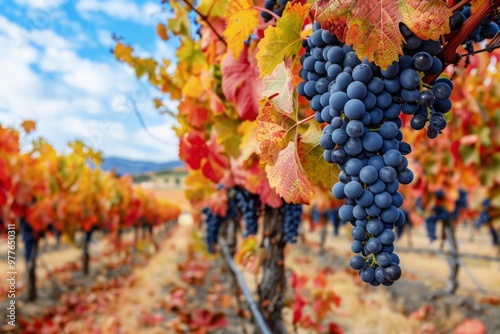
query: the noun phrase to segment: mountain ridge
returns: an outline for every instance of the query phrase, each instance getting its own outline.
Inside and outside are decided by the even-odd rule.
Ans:
[[[115,157],[104,157],[101,167],[103,171],[109,171],[114,169],[118,175],[128,174],[135,175],[149,173],[156,173],[161,171],[174,169],[180,167],[184,167],[185,165],[183,161],[177,160],[161,163],[146,161],[132,160],[123,158]]]

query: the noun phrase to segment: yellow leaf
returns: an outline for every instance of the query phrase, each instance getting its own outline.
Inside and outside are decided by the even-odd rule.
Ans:
[[[307,130],[301,137],[299,144],[299,154],[300,160],[309,179],[314,183],[321,186],[324,189],[330,192],[332,186],[338,179],[338,174],[340,171],[336,164],[328,163],[323,156],[324,149],[319,145],[320,139],[323,133],[318,123],[316,122],[310,122],[309,128]]]
[[[229,0],[201,0],[197,8],[200,13],[208,17],[216,17],[223,18],[225,13],[226,13],[227,7]]]
[[[254,10],[252,1],[248,0],[231,0],[228,5],[225,16],[225,19],[227,23],[227,27],[223,34],[227,41],[229,49],[235,58],[238,59],[240,54],[243,49],[245,40],[247,40],[257,26],[258,24],[258,12],[255,8]]]
[[[264,37],[259,43],[259,51],[257,54],[258,66],[260,70],[260,76],[263,77],[272,73],[275,68],[284,60],[296,55],[300,49],[302,44],[302,39],[301,34],[303,23],[309,12],[310,4],[303,5],[299,3],[293,5],[289,2],[284,10],[282,18],[277,21],[276,27],[270,26],[264,31]]]

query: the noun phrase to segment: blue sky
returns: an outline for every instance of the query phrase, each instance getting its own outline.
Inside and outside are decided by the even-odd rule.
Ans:
[[[154,97],[166,98],[147,83],[137,79],[129,67],[116,61],[110,51],[114,43],[111,37],[112,33],[124,38],[124,42],[132,45],[139,54],[151,55],[158,59],[174,57],[175,47],[157,38],[155,32],[157,23],[166,21],[168,14],[162,7],[159,0],[145,1],[119,0],[7,0],[0,14],[0,124],[18,128],[23,118],[37,121],[38,128],[34,136],[42,136],[59,150],[63,150],[69,140],[80,139],[95,149],[101,150],[105,156],[116,156],[139,160],[166,161],[178,159],[178,142],[172,129],[174,120],[168,116],[158,114],[151,103]],[[134,99],[152,137],[144,130],[129,103],[130,99]],[[176,102],[164,100],[171,110],[175,110]],[[23,141],[23,149],[29,148],[29,137]]]

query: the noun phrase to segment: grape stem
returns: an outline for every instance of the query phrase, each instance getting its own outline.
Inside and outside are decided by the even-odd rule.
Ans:
[[[451,10],[454,12],[460,9],[465,5],[469,3],[470,3],[471,0],[462,0],[462,1],[452,7]]]
[[[457,63],[459,59],[458,59],[456,51],[460,45],[466,38],[480,23],[491,11],[492,9],[490,1],[485,1],[470,17],[463,25],[460,29],[443,48],[438,55],[438,57],[444,65],[443,70],[447,65]],[[423,78],[423,82],[430,84],[441,74],[439,73],[433,75],[427,75]],[[500,2],[499,0],[496,0],[496,3]]]
[[[313,115],[311,115],[298,122],[297,121],[297,125],[300,125],[305,123],[315,118],[315,117],[314,113]]]
[[[253,8],[262,11],[260,12],[265,12],[269,14],[274,18],[277,20],[281,18],[280,17],[272,11],[262,7],[257,6],[253,6]]]
[[[226,46],[227,46],[227,43],[224,39],[215,28],[208,19],[207,15],[205,15],[199,12],[198,9],[193,6],[189,1],[185,0],[183,0],[184,3],[200,17],[203,21],[207,23],[208,26],[214,33],[222,43]]]

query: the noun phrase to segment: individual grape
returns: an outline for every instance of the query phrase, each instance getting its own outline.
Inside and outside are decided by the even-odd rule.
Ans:
[[[432,91],[436,99],[445,100],[443,99],[448,99],[451,95],[451,91],[452,91],[449,85],[443,82],[439,83],[434,84]]]
[[[351,251],[355,253],[359,253],[363,250],[364,246],[362,242],[360,241],[355,240],[351,245]]]
[[[387,122],[383,124],[380,127],[379,133],[382,138],[387,139],[391,139],[395,138],[399,130],[397,126],[392,122]]]
[[[377,237],[382,244],[385,245],[389,245],[393,243],[395,239],[395,233],[390,229],[384,229]]]
[[[420,77],[417,71],[413,69],[406,69],[401,73],[400,78],[400,82],[402,87],[409,90],[413,89],[418,88],[419,85],[421,81]]]
[[[424,128],[427,121],[428,120],[424,117],[419,115],[417,115],[413,117],[410,122],[410,126],[415,130],[420,130]]]
[[[363,149],[363,145],[361,139],[357,138],[349,138],[347,142],[345,143],[344,148],[345,152],[349,155],[354,156],[356,156],[361,153]]]
[[[377,133],[375,132],[370,132],[363,137],[363,143],[362,141],[363,147],[364,149],[370,152],[376,152],[381,148],[383,144],[383,140],[381,136]]]
[[[357,256],[352,257],[350,261],[350,265],[352,269],[359,270],[366,266],[365,265],[366,263],[364,257],[360,255],[355,255]]]
[[[360,272],[360,276],[363,281],[367,283],[369,283],[373,281],[375,277],[375,271],[373,268],[369,267],[363,267]],[[387,274],[386,275],[387,277]]]
[[[363,189],[360,183],[355,181],[351,181],[347,183],[344,188],[344,192],[347,197],[355,199],[361,196]]]
[[[432,66],[433,62],[432,60],[433,58],[429,53],[425,52],[419,52],[413,56],[413,67],[417,70],[423,72],[428,71]]]
[[[356,227],[351,231],[351,235],[354,240],[360,241],[364,241],[365,237],[366,237],[366,233],[364,229],[360,227]]]
[[[367,91],[366,87],[364,83],[360,81],[353,81],[348,85],[347,90],[347,95],[348,95],[350,99],[355,99],[362,100],[366,97],[367,93]]]
[[[332,189],[332,194],[338,199],[344,199],[346,196],[344,191],[345,185],[345,184],[341,182],[336,182]]]
[[[384,268],[384,275],[387,280],[393,282],[397,280],[401,277],[402,272],[400,266],[394,263]]]
[[[395,78],[398,75],[399,71],[399,63],[397,62],[393,62],[392,64],[387,67],[387,69],[381,71],[382,76],[387,79]]]
[[[399,166],[402,162],[403,157],[401,153],[397,150],[391,149],[386,152],[384,156],[384,161],[387,166],[395,167]]]
[[[379,178],[384,182],[387,184],[394,182],[394,180],[396,180],[397,175],[398,175],[396,171],[393,167],[389,166],[385,166],[379,170]]]
[[[359,174],[361,181],[369,185],[370,185],[374,183],[378,180],[378,172],[376,168],[372,166],[368,165],[369,166],[365,166],[360,170]]]
[[[357,99],[351,99],[345,103],[344,110],[345,115],[350,119],[354,119],[358,120],[362,118],[363,114],[366,112],[365,109],[363,102]]]
[[[340,129],[336,129],[332,134],[332,139],[335,144],[343,145],[344,144],[348,141],[350,137],[344,129],[338,128]]]
[[[372,78],[373,74],[373,72],[370,66],[362,63],[353,68],[352,76],[355,81],[359,81],[366,84],[369,83]]]
[[[360,197],[357,198],[356,201],[357,204],[363,206],[361,207],[366,207],[371,206],[374,200],[374,196],[373,193],[367,190],[363,190],[363,191]]]
[[[381,192],[383,193],[376,194],[374,197],[374,201],[377,206],[382,209],[388,208],[392,203],[392,198],[390,194],[386,192]]]
[[[376,257],[377,261],[381,267],[386,267],[390,265],[392,261],[392,258],[391,253],[384,252],[380,252]]]
[[[435,98],[432,92],[427,90],[423,90],[425,91],[420,92],[418,99],[418,103],[422,106],[426,107],[430,107],[433,105]]]
[[[364,133],[364,131],[365,127],[361,121],[357,120],[352,120],[347,124],[346,131],[349,136],[353,138],[357,138],[361,137]]]
[[[352,158],[347,161],[345,165],[345,170],[348,174],[352,176],[356,176],[359,175],[360,172],[364,165],[362,161],[361,160],[356,158]]]
[[[384,230],[384,226],[383,222],[379,219],[371,219],[367,224],[366,228],[367,232],[374,235],[374,236],[378,236]]]

